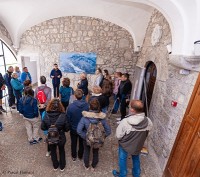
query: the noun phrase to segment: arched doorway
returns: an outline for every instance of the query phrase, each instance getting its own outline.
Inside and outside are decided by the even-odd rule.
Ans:
[[[145,104],[144,105],[146,115],[148,114],[148,110],[151,102],[152,97],[155,84],[156,80],[157,72],[156,64],[155,66],[154,62],[150,61],[146,63],[146,69],[144,78],[144,82],[142,94],[142,100]]]

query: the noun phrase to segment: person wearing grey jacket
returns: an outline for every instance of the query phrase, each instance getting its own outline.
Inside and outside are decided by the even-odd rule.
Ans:
[[[43,91],[46,96],[46,102],[44,104],[40,104],[38,105],[40,114],[42,118],[42,115],[45,110],[47,105],[51,99],[51,95],[52,93],[51,88],[46,85],[46,77],[44,76],[40,76],[40,79],[41,85],[35,89],[34,97],[37,99],[37,95],[39,91]]]
[[[140,165],[140,159],[139,155],[141,150],[148,135],[148,133],[152,128],[153,124],[149,118],[145,116],[143,108],[144,108],[142,101],[138,100],[132,100],[130,104],[130,109],[131,115],[129,115],[122,120],[117,128],[116,132],[116,136],[118,140],[119,144],[119,173],[117,170],[113,170],[113,175],[116,177],[126,177],[127,175],[127,158],[129,153],[132,157],[133,166],[132,171],[132,175],[135,177],[139,177],[141,172]]]

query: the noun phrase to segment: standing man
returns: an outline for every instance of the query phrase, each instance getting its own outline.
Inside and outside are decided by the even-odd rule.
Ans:
[[[83,94],[82,90],[78,89],[75,92],[75,96],[77,100],[76,100],[71,104],[69,105],[66,113],[70,127],[71,146],[71,152],[72,160],[75,161],[76,161],[77,157],[77,143],[79,144],[78,153],[78,158],[81,159],[82,159],[84,150],[83,144],[83,140],[77,133],[77,128],[78,124],[83,116],[82,117],[82,112],[85,111],[89,111],[89,104],[83,100],[82,99]]]
[[[5,111],[7,110],[3,109],[2,104],[3,94],[3,90],[5,90],[5,80],[3,78],[1,72],[0,75],[0,114],[2,114],[2,112],[7,112]]]
[[[59,96],[59,90],[60,84],[60,80],[62,77],[62,73],[58,68],[58,66],[55,62],[54,67],[55,68],[51,71],[50,76],[52,78],[52,82],[54,91],[54,98],[60,97]]]
[[[5,75],[4,74],[5,83],[8,89],[8,94],[9,98],[8,101],[9,107],[12,107],[10,108],[15,109],[16,107],[14,106],[15,102],[15,97],[13,91],[13,89],[10,82],[12,78],[12,74],[14,70],[15,69],[11,66],[9,66],[7,71]]]
[[[139,155],[142,148],[147,137],[148,133],[152,128],[153,124],[149,118],[145,116],[143,103],[139,100],[132,100],[130,104],[131,108],[130,109],[131,115],[128,116],[122,120],[116,130],[116,136],[118,140],[119,146],[118,156],[119,164],[119,173],[117,170],[113,170],[113,175],[116,177],[127,177],[127,159],[129,153],[132,157],[132,161],[133,165],[132,170],[132,175],[135,177],[140,177],[141,170],[140,167],[140,159]]]
[[[77,89],[81,89],[83,91],[83,95],[82,99],[85,100],[86,100],[86,96],[88,95],[88,81],[85,73],[81,73],[80,76],[81,81],[79,82],[77,87],[79,88]]]
[[[51,95],[52,93],[51,88],[46,85],[46,77],[44,76],[40,76],[40,81],[41,85],[35,89],[34,97],[36,98],[39,104],[38,107],[39,107],[39,111],[41,116],[41,118],[43,113],[46,109],[46,107],[48,103],[51,99]],[[42,97],[46,97],[42,99],[47,99],[43,101],[45,102],[44,103],[40,103],[40,100],[38,100],[38,92],[40,92],[40,94]],[[44,94],[45,96],[42,95]]]
[[[31,84],[32,83],[32,79],[30,73],[28,72],[28,68],[26,67],[24,67],[23,70],[22,74],[21,72],[20,80],[23,85],[24,81],[29,80],[30,80]],[[17,73],[17,75],[18,75],[18,74]]]
[[[131,94],[132,86],[132,84],[129,79],[129,74],[127,73],[123,74],[122,74],[120,86],[119,85],[117,97],[119,97],[121,103],[120,107],[121,117],[121,121],[126,115],[126,108],[128,104],[127,103],[127,99],[129,99]]]

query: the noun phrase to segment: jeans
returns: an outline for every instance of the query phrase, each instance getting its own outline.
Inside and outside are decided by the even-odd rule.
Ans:
[[[15,97],[13,93],[13,89],[12,88],[8,88],[8,96],[9,94],[8,102],[10,107],[15,104]]]
[[[119,171],[120,175],[118,176],[122,177],[126,177],[127,175],[127,162],[128,154],[120,145],[119,148],[119,158],[118,156],[119,160],[119,169],[120,169]],[[139,155],[132,155],[132,161],[133,165],[132,170],[132,175],[135,177],[140,177],[141,170],[140,167],[140,159]]]
[[[105,113],[107,113],[108,110],[108,106],[107,106],[103,108],[102,107],[102,112]]]
[[[89,166],[90,152],[91,147],[87,145],[86,141],[84,139],[83,143],[84,147],[84,163],[86,168],[90,167]],[[92,149],[93,153],[93,157],[91,166],[94,168],[95,168],[98,163],[99,159],[99,152],[98,154],[99,150],[100,149]]]
[[[65,152],[65,148],[64,150],[65,143],[61,142],[63,143],[60,142],[58,145],[54,144],[49,145],[49,146],[51,153],[51,161],[52,159],[54,169],[57,169],[60,165],[60,169],[64,169],[66,165]],[[60,157],[59,162],[57,158],[57,154],[56,150],[58,146],[59,152],[59,159]]]
[[[53,85],[54,94],[54,98],[60,97],[59,96],[59,91],[60,85]]]
[[[82,98],[82,100],[86,101],[86,96],[88,95],[83,95]]]
[[[117,94],[114,94],[114,107],[112,111],[115,113],[117,113],[117,112],[119,108],[119,99],[117,99]]]
[[[71,152],[72,158],[77,158],[77,141],[79,140],[78,156],[79,159],[82,159],[83,157],[83,153],[84,149],[83,144],[83,140],[76,132],[70,131],[71,143]]]

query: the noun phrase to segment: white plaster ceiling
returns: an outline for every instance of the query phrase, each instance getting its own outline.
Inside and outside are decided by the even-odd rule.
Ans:
[[[131,34],[134,40],[135,46],[142,46],[143,40],[150,17],[154,8],[158,9],[165,17],[169,22],[172,33],[172,49],[173,54],[186,54],[191,55],[193,51],[193,41],[200,39],[200,12],[199,14],[200,6],[200,0],[126,0],[0,0],[0,19],[9,32],[14,45],[18,47],[20,42],[20,37],[27,29],[44,21],[55,18],[65,16],[86,16],[98,18],[114,23],[128,30]]]

